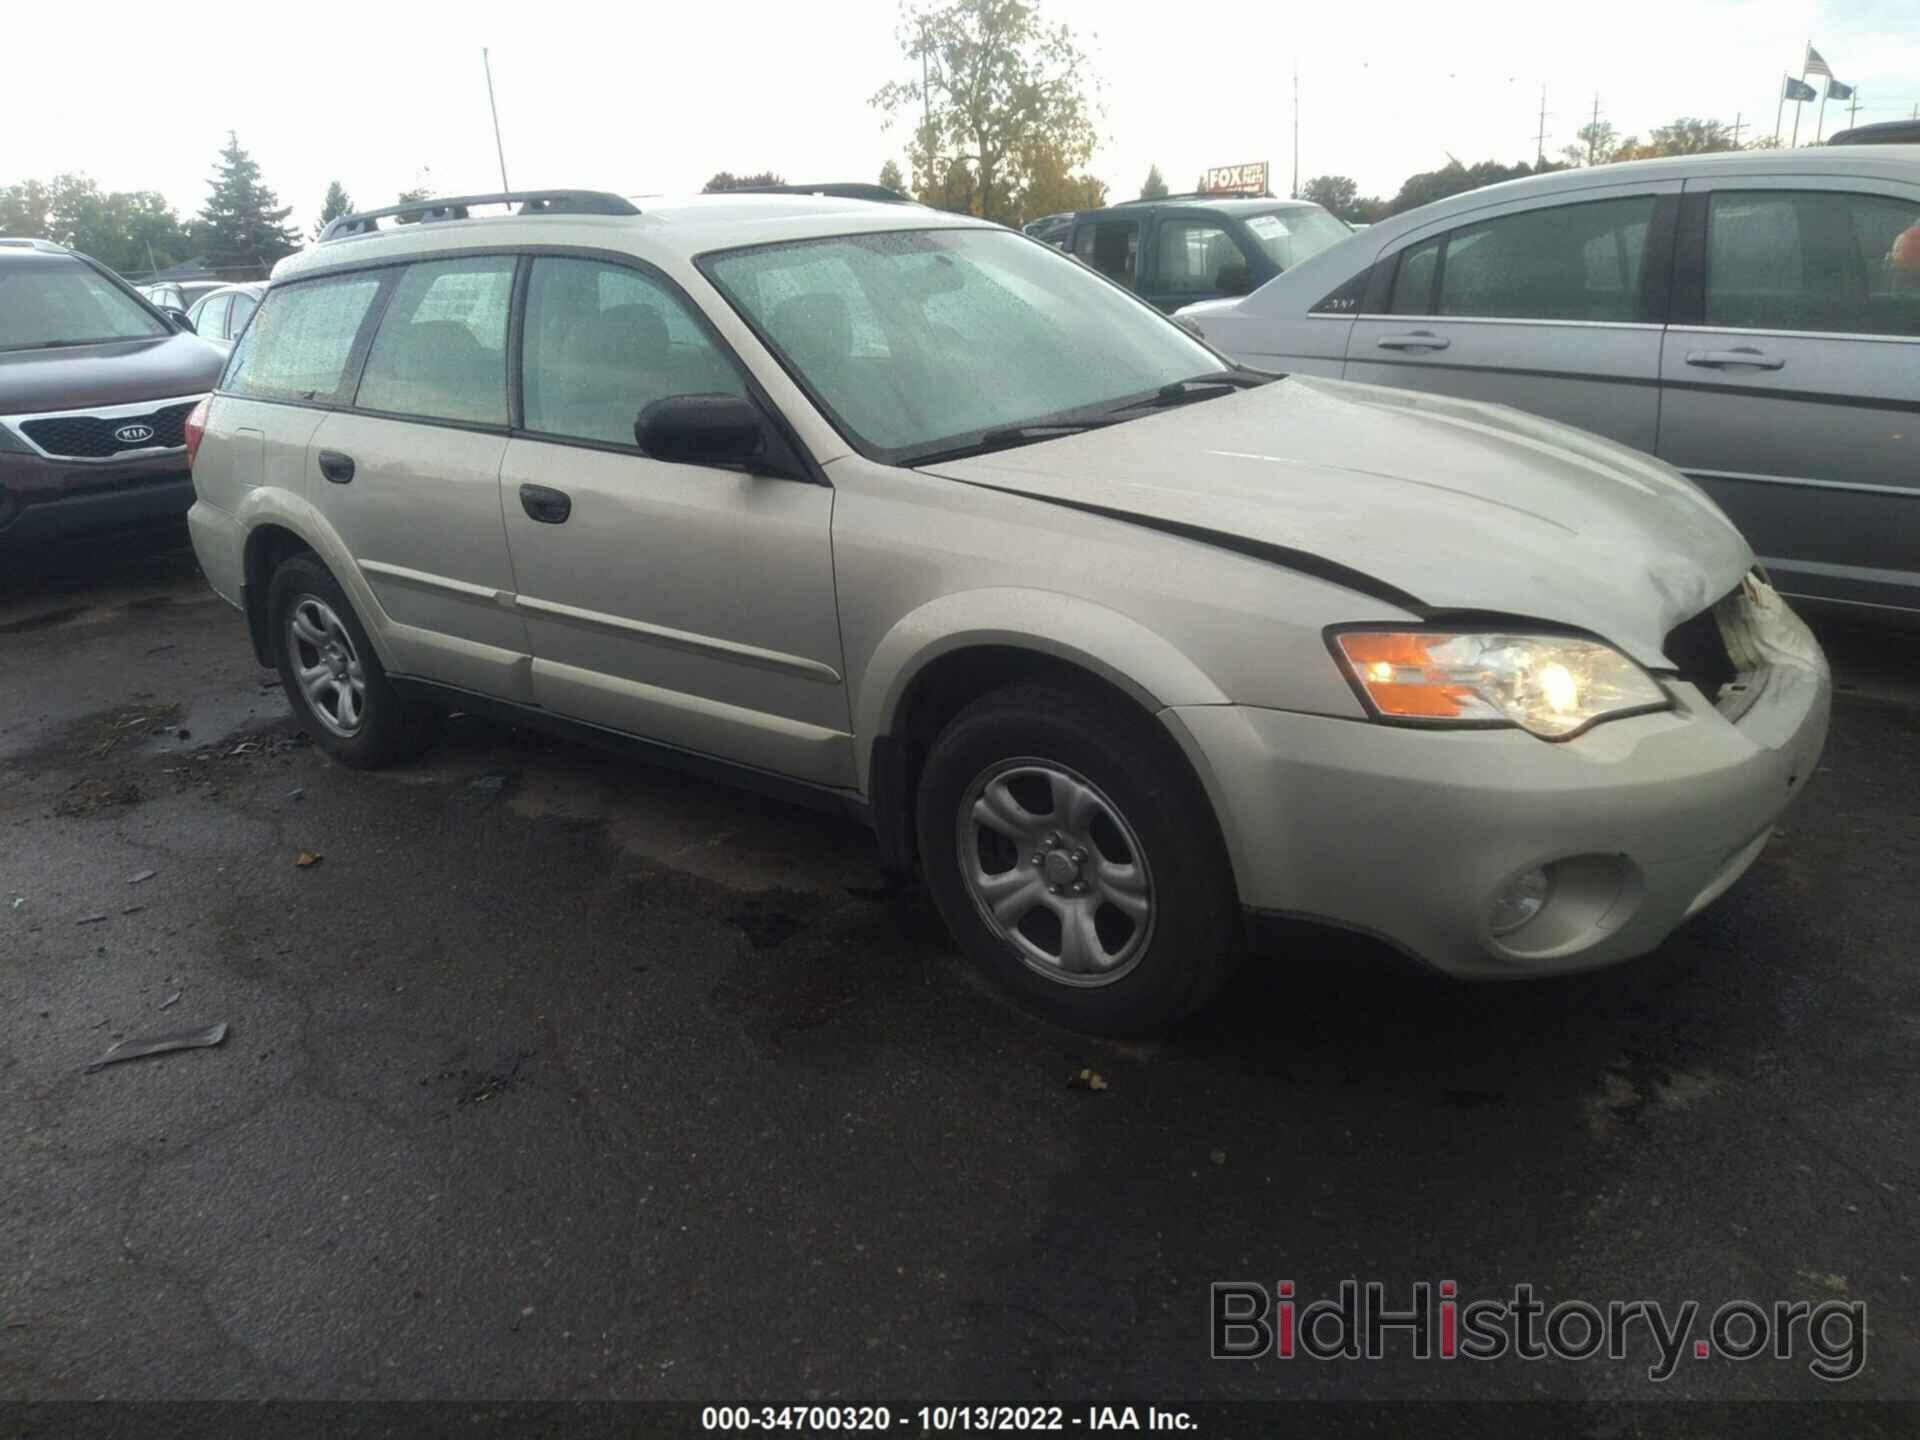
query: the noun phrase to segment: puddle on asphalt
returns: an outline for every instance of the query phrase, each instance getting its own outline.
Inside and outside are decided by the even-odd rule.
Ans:
[[[174,755],[195,751],[271,721],[288,719],[291,713],[283,692],[276,686],[264,693],[259,687],[197,696],[164,726],[149,734],[139,750],[144,755]]]

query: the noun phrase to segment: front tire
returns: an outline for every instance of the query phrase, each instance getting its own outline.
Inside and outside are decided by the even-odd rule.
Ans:
[[[269,614],[276,661],[285,691],[300,722],[316,744],[342,762],[358,768],[376,768],[414,757],[432,741],[436,717],[431,707],[404,699],[395,691],[345,593],[326,567],[311,555],[295,555],[275,570],[269,589]]]
[[[1139,709],[1075,684],[1048,681],[1020,683],[984,696],[963,710],[936,739],[923,770],[917,800],[918,839],[928,884],[943,917],[976,965],[1027,1009],[1071,1029],[1114,1035],[1135,1035],[1167,1027],[1203,1004],[1230,971],[1243,946],[1236,888],[1211,807],[1170,737]]]

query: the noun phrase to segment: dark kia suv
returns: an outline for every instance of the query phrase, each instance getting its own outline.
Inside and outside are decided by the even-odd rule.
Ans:
[[[225,357],[192,333],[184,315],[169,316],[93,260],[47,240],[0,239],[0,553],[20,551],[52,539],[178,521],[194,501],[183,429],[188,415],[218,379]]]

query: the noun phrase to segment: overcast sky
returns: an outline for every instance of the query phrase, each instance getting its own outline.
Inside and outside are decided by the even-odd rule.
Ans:
[[[520,188],[579,186],[636,194],[692,191],[716,170],[777,170],[791,180],[875,179],[883,160],[904,155],[904,127],[885,132],[867,97],[902,73],[892,0],[714,0],[646,5],[325,0],[295,7],[257,6],[235,23],[154,22],[154,6],[21,4],[7,17],[7,80],[0,98],[0,183],[83,170],[108,189],[159,189],[186,215],[199,209],[219,147],[232,127],[304,229],[334,177],[369,209],[419,182],[445,194],[491,190],[499,184],[480,50],[490,47],[509,179]],[[1908,115],[1920,97],[1920,4],[1913,0],[1619,0],[1589,5],[1518,0],[1349,4],[1038,0],[1044,13],[1074,26],[1101,82],[1101,147],[1091,167],[1118,199],[1136,194],[1151,162],[1180,190],[1207,166],[1269,159],[1279,194],[1292,179],[1291,71],[1301,71],[1300,175],[1350,174],[1365,194],[1391,195],[1408,174],[1459,159],[1531,160],[1544,84],[1548,154],[1573,141],[1599,94],[1602,117],[1631,134],[1687,113],[1772,133],[1782,72],[1798,69],[1809,36],[1841,80],[1859,85],[1862,122]],[[1827,104],[1826,132],[1845,125],[1845,105]]]

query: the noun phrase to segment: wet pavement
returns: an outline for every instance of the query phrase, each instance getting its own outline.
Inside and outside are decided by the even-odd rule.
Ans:
[[[1920,883],[1920,646],[1912,636],[1828,634],[1842,688],[1823,769],[1750,875],[1654,955],[1606,973],[1549,982],[1469,987],[1414,974],[1357,941],[1315,938],[1245,969],[1211,1009],[1164,1042],[1120,1048],[1027,1021],[968,978],[920,890],[886,888],[860,828],[467,718],[418,764],[374,775],[341,769],[304,743],[236,615],[207,591],[186,552],[54,556],[0,582],[0,1399],[99,1397],[863,1399],[1684,1398],[1920,1398]],[[1862,1302],[1868,1322],[1865,1370],[1832,1386],[1795,1359],[1686,1358],[1657,1386],[1644,1333],[1621,1361],[1417,1360],[1395,1339],[1381,1362],[1209,1358],[1208,1282],[1293,1280],[1301,1301],[1377,1279],[1400,1307],[1416,1281],[1456,1280],[1463,1300],[1531,1285],[1546,1302],[1650,1299],[1712,1311],[1728,1299]],[[224,1044],[87,1071],[117,1040],[227,1022]]]

